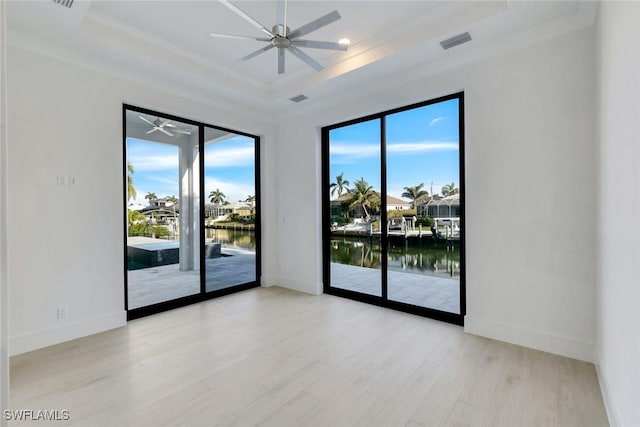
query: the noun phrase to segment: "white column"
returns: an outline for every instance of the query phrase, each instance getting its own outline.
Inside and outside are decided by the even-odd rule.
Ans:
[[[6,75],[7,57],[5,1],[0,0],[0,413],[9,407],[9,368],[8,307],[7,248],[6,244],[7,238],[7,192],[8,170],[7,153],[8,149],[7,110],[7,92]],[[0,426],[6,427],[9,423],[1,416]]]
[[[179,146],[179,174],[180,178],[179,199],[179,228],[180,232],[179,245],[179,256],[180,260],[179,267],[181,271],[199,270],[199,229],[200,225],[199,212],[199,170],[198,137],[197,131],[190,135],[185,137]]]
[[[186,141],[179,145],[179,175],[180,179],[179,194],[179,228],[180,232],[179,243],[179,267],[181,271],[193,270],[194,266],[193,251],[192,243],[193,241],[191,221],[193,212],[192,208],[193,202],[192,196],[193,182],[193,151],[191,148],[189,137],[185,137]]]
[[[193,161],[192,162],[192,199],[193,201],[191,205],[192,213],[192,225],[191,242],[194,264],[193,269],[198,271],[200,267],[200,228],[201,224],[200,201],[200,179],[199,154],[198,147],[199,143],[198,136],[198,132],[193,132],[191,136],[192,142],[191,148]]]

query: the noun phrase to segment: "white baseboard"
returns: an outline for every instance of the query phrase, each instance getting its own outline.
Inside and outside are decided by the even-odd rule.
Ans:
[[[618,414],[615,402],[611,397],[609,393],[609,389],[607,385],[606,376],[602,368],[599,363],[595,364],[597,376],[601,391],[606,412],[610,427],[616,427],[620,426]]]
[[[555,335],[540,331],[526,329],[506,324],[480,319],[467,315],[465,318],[465,324],[464,328],[465,332],[543,351],[576,359],[593,363],[595,362],[595,344],[582,342],[571,338]]]
[[[13,356],[56,344],[112,329],[126,325],[126,311],[118,312],[97,317],[74,322],[66,323],[62,325],[33,333],[11,338],[9,348],[10,356]]]
[[[277,282],[275,277],[271,276],[261,276],[260,285],[263,287],[271,287],[277,285]]]
[[[277,277],[275,284],[277,286],[313,295],[320,295],[322,292],[322,283],[309,282],[305,281],[297,280],[285,277]]]

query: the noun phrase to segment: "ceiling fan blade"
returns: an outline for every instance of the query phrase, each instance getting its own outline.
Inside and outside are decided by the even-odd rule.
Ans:
[[[154,124],[154,128],[146,132],[146,134],[149,134],[154,132],[160,129],[156,127],[155,126]]]
[[[251,36],[234,35],[228,34],[213,33],[209,33],[210,36],[214,37],[225,38],[240,39],[244,39],[269,42],[272,39],[264,38],[259,38]]]
[[[287,0],[278,0],[277,5],[277,17],[278,35],[283,36],[281,37],[286,37],[287,19]]]
[[[173,128],[177,126],[176,125],[172,123],[168,122],[165,122],[161,124],[161,127],[169,127]]]
[[[324,67],[314,59],[293,45],[291,45],[288,49],[292,54],[298,58],[317,71],[321,71]]]
[[[284,48],[278,48],[278,74],[284,74],[285,70],[285,55]]]
[[[175,135],[166,130],[162,128],[159,128],[157,129],[168,136],[173,136]]]
[[[155,126],[155,124],[144,117],[143,116],[139,116],[140,119],[149,124],[153,126]]]
[[[341,17],[337,10],[334,11],[317,19],[306,24],[293,31],[288,34],[288,38],[291,39],[297,38],[317,30],[327,25],[340,19]]]
[[[183,130],[177,129],[173,129],[173,133],[174,132],[187,135],[191,135],[191,133],[192,132]]]
[[[227,0],[219,0],[220,4],[221,3],[238,15],[266,34],[272,38],[276,36],[264,26],[244,12],[236,6],[231,3]]]
[[[254,57],[271,49],[275,46],[270,44],[249,54],[239,59],[238,62],[244,62]]]
[[[308,40],[303,40],[297,39],[291,41],[292,44],[299,47],[313,48],[318,49],[340,50],[345,51],[348,49],[348,45],[344,45],[339,43],[333,42],[318,41]]]

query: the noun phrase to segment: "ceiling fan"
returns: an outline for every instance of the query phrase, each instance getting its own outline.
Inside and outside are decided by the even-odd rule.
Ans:
[[[139,116],[140,119],[152,126],[152,129],[146,132],[148,134],[158,131],[162,132],[168,136],[173,136],[175,135],[164,128],[171,128],[172,132],[188,135],[192,134],[191,132],[183,130],[177,128],[175,124],[174,124],[169,121],[161,121],[158,116],[154,122],[149,120],[142,116]]]
[[[287,0],[277,0],[277,23],[270,30],[227,0],[218,0],[225,6],[264,33],[267,37],[242,36],[226,34],[210,33],[211,36],[217,37],[241,39],[249,39],[269,43],[269,44],[239,59],[238,62],[244,62],[273,48],[277,48],[278,66],[278,74],[283,74],[285,70],[285,51],[287,51],[317,71],[321,71],[323,66],[299,48],[307,48],[337,50],[343,51],[348,49],[348,43],[341,43],[300,39],[306,35],[340,19],[340,14],[335,10],[300,27],[291,31],[287,25]]]

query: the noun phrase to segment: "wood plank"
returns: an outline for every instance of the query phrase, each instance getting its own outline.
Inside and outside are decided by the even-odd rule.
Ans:
[[[133,321],[125,327],[14,357],[11,361],[11,400],[13,408],[68,409],[71,414],[70,425],[112,426],[213,426],[254,425],[423,427],[428,426],[608,426],[594,365],[463,333],[460,327],[327,295],[313,296],[278,288],[259,288]]]

